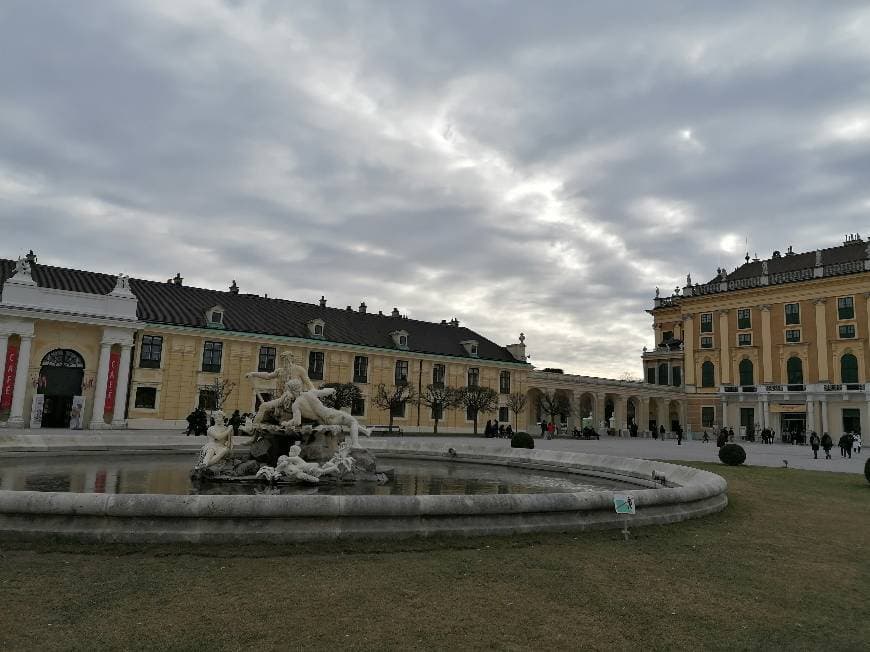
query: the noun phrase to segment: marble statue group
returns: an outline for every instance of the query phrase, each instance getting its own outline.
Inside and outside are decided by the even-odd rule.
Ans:
[[[249,445],[272,432],[302,429],[303,418],[314,423],[310,431],[338,436],[347,429],[347,434],[332,458],[320,464],[302,459],[300,445],[291,446],[287,455],[280,456],[275,466],[261,466],[256,473],[256,477],[271,482],[282,479],[312,483],[317,483],[322,475],[343,473],[353,469],[354,459],[350,454],[353,449],[360,449],[359,432],[370,437],[370,432],[348,413],[324,405],[322,399],[334,393],[332,388],[319,389],[314,386],[304,368],[297,363],[288,351],[280,355],[280,365],[273,372],[251,372],[246,374],[246,378],[257,378],[277,381],[279,396],[273,400],[262,401],[254,418],[240,427],[240,431],[252,436]],[[231,459],[233,447],[233,427],[225,423],[223,412],[213,412],[214,424],[207,429],[208,440],[201,450],[195,470],[209,469]]]

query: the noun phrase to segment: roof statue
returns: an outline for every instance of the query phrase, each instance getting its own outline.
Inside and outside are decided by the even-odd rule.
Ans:
[[[818,267],[822,266],[822,254],[821,250],[817,250],[815,253],[815,266]]]
[[[655,298],[659,298],[660,294],[660,291],[658,286],[656,286],[655,291]]]
[[[768,275],[768,261],[763,261],[762,264],[762,275]]]
[[[686,280],[686,284],[687,286],[691,286],[692,284],[691,275],[689,274],[687,274]]]

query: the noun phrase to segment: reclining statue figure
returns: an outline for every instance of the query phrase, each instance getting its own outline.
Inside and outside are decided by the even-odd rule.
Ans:
[[[278,379],[277,390],[279,397],[271,401],[263,401],[254,419],[254,423],[261,423],[266,413],[271,409],[280,405],[281,396],[286,392],[287,384],[292,380],[298,380],[305,391],[315,389],[304,367],[296,363],[294,356],[289,351],[285,351],[280,354],[281,365],[271,372],[249,372],[245,374],[245,378]],[[270,408],[263,409],[267,404],[271,404]]]
[[[335,390],[331,388],[302,391],[301,383],[294,379],[287,383],[287,391],[296,396],[291,405],[292,418],[281,423],[286,427],[301,427],[303,417],[322,425],[333,426],[345,426],[349,428],[349,435],[350,445],[355,448],[359,448],[359,431],[370,437],[369,430],[361,426],[357,420],[348,413],[325,406],[320,399],[323,397],[331,395]]]

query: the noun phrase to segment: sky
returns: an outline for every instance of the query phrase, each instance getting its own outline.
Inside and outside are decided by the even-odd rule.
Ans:
[[[12,259],[33,249],[42,263],[164,281],[179,271],[189,285],[225,290],[234,278],[243,291],[312,302],[324,295],[330,306],[360,305],[433,321],[452,318],[505,346],[524,333],[532,365],[603,377],[641,376],[641,347],[654,345],[650,315],[654,291],[712,279],[718,267],[736,268],[747,252],[765,258],[774,250],[806,251],[841,244],[846,234],[867,231],[870,205],[870,5],[850,2],[624,2],[455,0],[245,2],[238,0],[58,1],[7,0],[0,5],[0,255]]]

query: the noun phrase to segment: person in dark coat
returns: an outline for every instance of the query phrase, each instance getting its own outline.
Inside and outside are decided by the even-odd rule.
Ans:
[[[679,424],[675,429],[675,430],[677,437],[677,445],[681,445],[681,444],[683,437],[683,430],[681,426]]]
[[[661,425],[659,429],[659,433],[661,438],[664,439],[665,432],[665,428],[664,425]]]
[[[201,408],[198,408],[197,413],[195,431],[195,436],[204,436],[207,434],[208,422],[208,416],[205,410]]]
[[[818,459],[818,452],[820,445],[820,439],[815,431],[812,431],[811,433],[809,442],[814,455],[814,459]]]
[[[733,428],[729,428],[728,433],[729,441],[733,442],[734,440],[734,433]]]
[[[718,448],[722,448],[727,442],[728,437],[727,432],[724,427],[718,436],[716,443]]]
[[[821,438],[821,446],[825,452],[826,459],[831,459],[831,455],[830,452],[833,446],[833,441],[829,434],[826,431]]]
[[[541,438],[545,438],[547,431],[547,425],[546,421],[542,420],[540,423],[541,433]]]
[[[488,438],[492,437],[492,424],[491,420],[487,420],[484,430],[484,435],[487,439]]]
[[[239,428],[242,423],[242,419],[238,409],[236,409],[233,413],[229,419],[228,423],[233,429],[233,436],[237,438],[238,434]]]
[[[196,422],[197,414],[195,409],[186,418],[188,425],[185,435],[190,436],[194,431],[196,426]]]
[[[851,433],[846,433],[841,437],[839,441],[839,445],[841,449],[841,453],[842,457],[847,457],[851,460],[851,454],[853,441]]]

